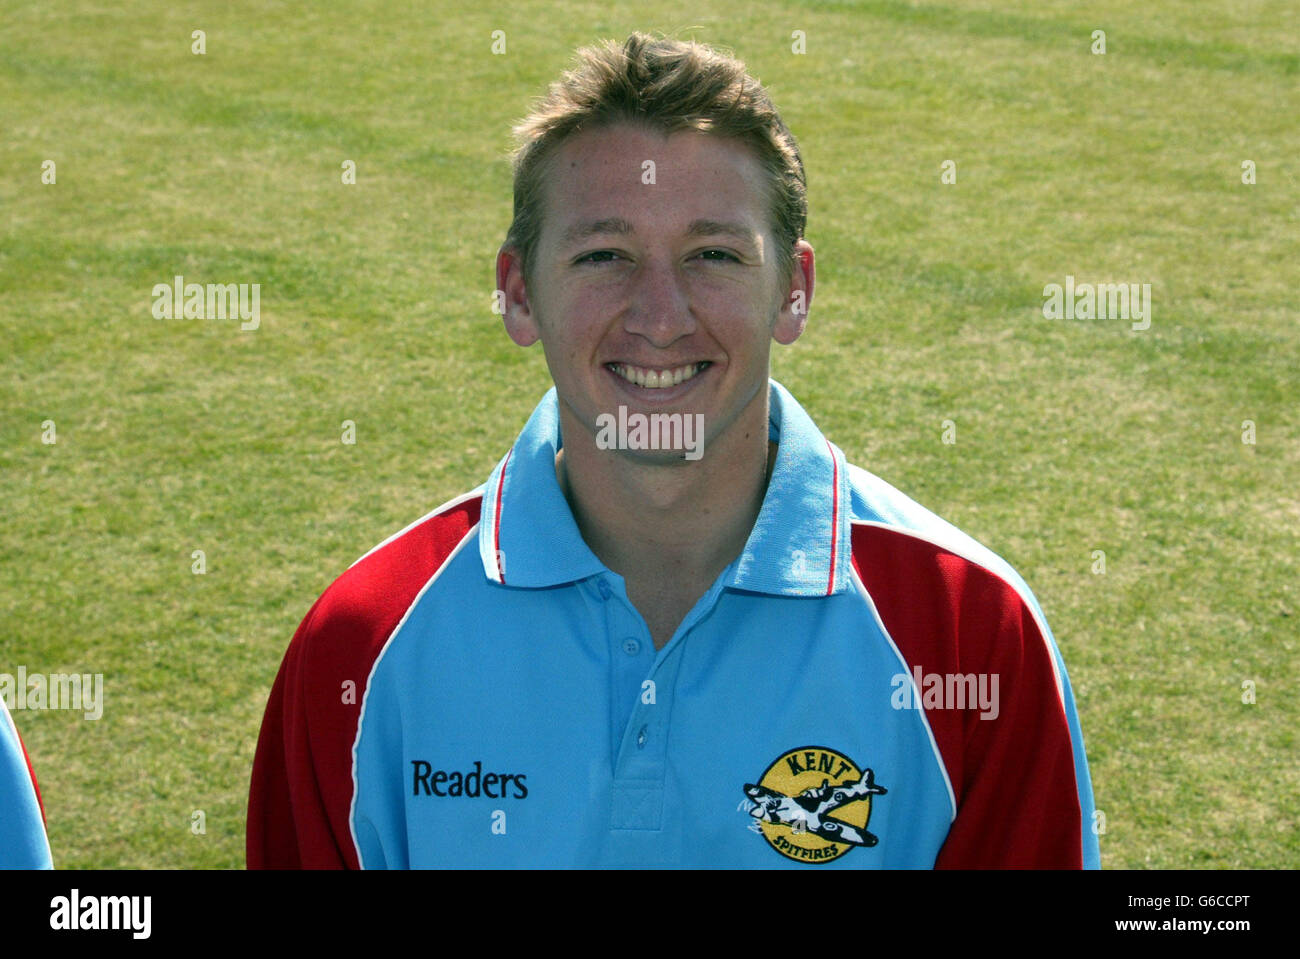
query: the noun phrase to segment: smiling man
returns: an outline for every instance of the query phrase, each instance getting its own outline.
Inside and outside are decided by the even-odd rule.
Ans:
[[[498,256],[497,278],[506,298],[506,330],[521,347],[541,340],[555,387],[563,446],[556,454],[556,475],[585,542],[608,569],[622,576],[630,602],[646,621],[655,649],[663,648],[698,599],[740,554],[759,514],[778,444],[769,440],[769,353],[773,338],[789,344],[799,336],[814,284],[813,248],[798,238],[783,263],[770,223],[770,191],[761,162],[743,141],[688,129],[667,133],[634,120],[572,135],[543,162],[547,194],[541,234],[530,251],[527,239],[517,239]],[[704,426],[698,457],[683,448],[612,454],[600,440],[599,419],[679,415]]]
[[[515,216],[496,268],[507,334],[521,347],[541,343],[554,385],[483,486],[442,506],[360,558],[313,606],[292,641],[269,700],[254,768],[248,830],[249,866],[702,865],[809,868],[1098,866],[1091,786],[1068,675],[1034,596],[1007,563],[874,476],[849,464],[786,389],[769,379],[771,343],[791,344],[802,334],[815,288],[814,251],[804,238],[806,183],[798,147],[762,88],[737,61],[705,47],[639,35],[586,51],[516,131]]]

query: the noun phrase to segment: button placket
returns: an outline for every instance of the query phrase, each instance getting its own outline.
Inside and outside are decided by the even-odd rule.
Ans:
[[[611,830],[653,830],[661,827],[667,764],[667,745],[672,702],[682,647],[680,643],[667,650],[656,662],[638,692],[633,709],[623,733],[621,745],[616,759],[612,795]]]
[[[634,720],[636,707],[652,662],[646,653],[652,646],[639,616],[622,595],[617,580],[611,583],[603,575],[593,584],[600,595],[607,598],[600,605],[603,610],[604,638],[608,651],[611,764],[611,773],[618,764],[619,751],[626,746],[628,724]]]

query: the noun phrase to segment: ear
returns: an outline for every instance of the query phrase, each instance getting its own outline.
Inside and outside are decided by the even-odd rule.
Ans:
[[[788,345],[796,341],[805,328],[815,286],[815,257],[813,248],[806,240],[798,240],[794,248],[794,267],[784,294],[783,302],[773,327],[773,338],[782,345]]]
[[[499,250],[496,265],[496,286],[499,308],[504,310],[503,320],[507,333],[516,344],[522,347],[530,346],[539,340],[540,332],[529,303],[525,281],[522,258],[516,248],[504,246]]]

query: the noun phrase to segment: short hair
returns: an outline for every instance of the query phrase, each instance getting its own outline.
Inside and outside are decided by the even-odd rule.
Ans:
[[[744,63],[706,45],[633,32],[622,44],[611,40],[576,51],[577,65],[552,84],[530,114],[512,128],[517,144],[512,156],[514,179],[514,215],[504,245],[517,249],[527,278],[541,233],[544,196],[543,187],[553,155],[566,139],[582,131],[598,129],[622,122],[636,122],[665,134],[688,129],[738,139],[752,148],[767,179],[771,227],[776,240],[777,265],[783,282],[788,282],[794,268],[794,244],[803,237],[807,218],[806,178],[798,146],[762,85],[747,73]]]

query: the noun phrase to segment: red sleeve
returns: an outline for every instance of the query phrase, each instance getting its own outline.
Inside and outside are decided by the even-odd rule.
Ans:
[[[252,771],[248,814],[246,851],[248,868],[359,868],[350,822],[353,785],[352,752],[366,684],[378,655],[425,584],[477,522],[480,499],[471,498],[430,515],[359,561],[330,586],[307,614],[292,639],[274,683],[263,720]]]
[[[41,813],[42,821],[47,823],[46,815],[36,775],[29,756],[26,750],[20,734],[18,734],[18,743],[23,755],[35,794]]]
[[[998,676],[997,718],[981,718],[980,708],[924,710],[951,782],[958,810],[935,864],[936,868],[1082,868],[1081,803],[1073,760],[1073,743],[1049,645],[1024,598],[1009,582],[982,566],[905,532],[867,526],[854,527],[854,561],[885,625],[910,669],[919,666],[924,673]]]

